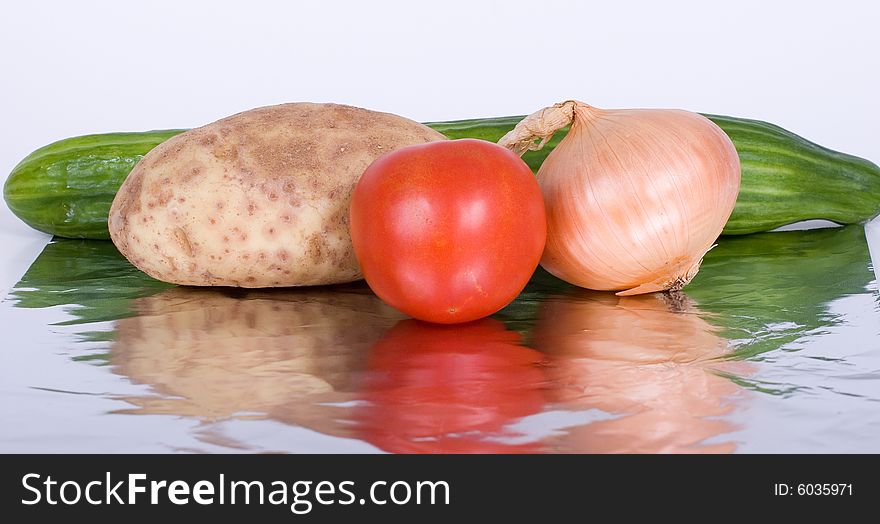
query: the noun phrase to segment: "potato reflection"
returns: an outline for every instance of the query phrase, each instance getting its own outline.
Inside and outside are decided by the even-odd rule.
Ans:
[[[509,453],[538,451],[537,445],[516,443],[516,436],[507,426],[522,417],[538,412],[544,404],[543,386],[546,381],[540,365],[544,357],[540,353],[522,346],[520,334],[507,330],[498,320],[485,319],[463,325],[434,325],[412,320],[401,321],[371,349],[363,394],[367,402],[356,412],[361,437],[386,451],[409,453]]]
[[[731,397],[740,389],[730,379],[718,375],[717,371],[742,372],[743,364],[715,360],[728,352],[728,342],[716,334],[716,329],[701,318],[695,304],[682,293],[621,297],[603,293],[579,291],[573,294],[548,300],[542,308],[534,334],[535,344],[552,359],[547,371],[553,380],[552,397],[565,408],[579,410],[597,408],[616,417],[567,429],[547,444],[559,452],[618,453],[732,452],[736,447],[732,441],[704,445],[705,440],[732,431],[734,427],[719,417],[732,411]]]
[[[300,291],[243,291],[178,287],[135,302],[136,316],[119,320],[111,360],[114,370],[135,382],[150,385],[158,395],[123,399],[137,406],[131,413],[172,414],[197,417],[207,421],[237,416],[269,417],[336,435],[346,435],[346,408],[318,404],[351,400],[357,387],[357,372],[362,369],[364,353],[401,316],[362,287]]]

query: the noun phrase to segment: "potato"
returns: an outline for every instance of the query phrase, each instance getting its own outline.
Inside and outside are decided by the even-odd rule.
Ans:
[[[183,285],[261,287],[317,285],[355,281],[362,277],[350,240],[348,214],[351,194],[361,174],[376,157],[400,147],[444,139],[442,135],[422,125],[395,115],[335,104],[296,103],[253,109],[175,136],[151,151],[137,164],[117,194],[110,211],[109,228],[113,242],[130,262],[154,278]]]
[[[373,295],[365,285],[356,284],[343,289],[230,291],[179,287],[134,301],[135,316],[118,320],[110,361],[114,372],[136,383],[151,386],[152,394],[122,398],[136,407],[126,413],[173,415],[195,417],[204,422],[238,417],[267,418],[341,436],[349,430],[340,420],[350,418],[348,410],[337,405],[355,400],[369,349],[402,315]]]

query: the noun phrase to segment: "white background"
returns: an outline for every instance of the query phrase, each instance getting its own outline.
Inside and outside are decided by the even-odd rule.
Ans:
[[[0,115],[4,121],[0,148],[0,173],[6,174],[30,151],[55,140],[86,133],[198,126],[251,107],[293,101],[332,101],[392,112],[421,121],[523,114],[564,99],[576,98],[601,107],[673,107],[769,120],[830,147],[879,161],[880,9],[877,2],[667,1],[657,2],[491,1],[373,2],[166,1],[135,2],[105,1],[49,2],[4,2],[0,24]],[[4,293],[37,254],[46,237],[29,230],[0,205],[0,237],[5,253],[0,260],[0,290]]]

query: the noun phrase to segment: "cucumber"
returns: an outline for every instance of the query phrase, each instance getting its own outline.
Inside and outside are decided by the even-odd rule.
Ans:
[[[23,221],[35,229],[57,236],[73,238],[110,239],[107,223],[111,203],[120,186],[138,161],[154,147],[184,130],[163,130],[157,131],[87,135],[62,140],[38,149],[26,157],[13,169],[4,186],[4,197],[11,211]]]
[[[722,128],[734,143],[741,161],[742,177],[740,191],[734,210],[723,231],[724,234],[745,234],[771,230],[780,226],[807,219],[823,219],[842,224],[850,224],[866,222],[880,214],[880,167],[865,159],[831,150],[809,141],[776,125],[760,121],[716,115],[705,115]]]
[[[809,219],[824,219],[843,224],[864,222],[880,214],[880,167],[864,159],[827,149],[772,124],[759,121],[725,116],[705,115],[722,128],[735,144],[741,160],[742,178],[739,198],[723,233],[734,235],[767,231],[786,224]],[[107,216],[115,193],[136,162],[158,144],[183,130],[166,130],[137,133],[117,133],[79,137],[63,140],[35,151],[14,168],[5,185],[4,196],[12,212],[36,229],[62,237],[108,239]],[[427,123],[431,127],[452,139],[475,138],[496,142],[523,118],[522,116]],[[536,172],[545,158],[565,135],[564,131],[557,133],[543,149],[526,153],[522,159]]]

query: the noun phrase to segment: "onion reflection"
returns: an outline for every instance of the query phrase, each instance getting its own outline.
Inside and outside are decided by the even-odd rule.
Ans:
[[[150,385],[157,394],[123,399],[138,407],[127,412],[192,416],[208,421],[233,417],[267,417],[346,437],[349,432],[344,422],[348,409],[326,404],[353,400],[357,385],[357,372],[362,369],[364,354],[400,316],[363,287],[344,290],[322,289],[236,292],[232,290],[177,288],[135,301],[136,316],[119,320],[110,359],[115,371],[138,383]]]
[[[617,453],[733,452],[735,444],[729,441],[709,444],[703,442],[736,429],[721,417],[732,410],[731,397],[740,390],[729,378],[719,375],[717,371],[740,372],[745,364],[716,360],[728,353],[728,342],[716,334],[716,329],[701,318],[695,304],[682,293],[619,297],[610,294],[581,291],[574,294],[549,300],[543,306],[534,334],[536,346],[552,358],[548,371],[553,380],[552,397],[566,409],[581,410],[596,408],[615,417],[569,428],[547,443],[558,452]]]
[[[498,320],[485,319],[471,323],[458,325],[435,325],[412,320],[400,321],[370,351],[364,396],[367,401],[357,413],[358,426],[363,439],[386,451],[409,453],[509,453],[538,451],[537,445],[517,443],[517,436],[508,426],[516,420],[539,411],[543,407],[545,377],[540,365],[544,358],[540,353],[522,346],[520,334],[507,330]]]

